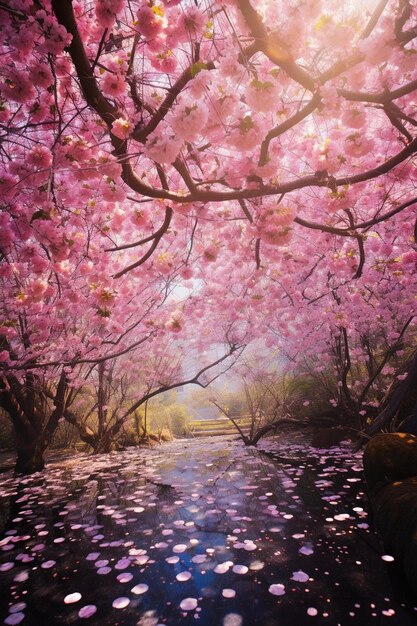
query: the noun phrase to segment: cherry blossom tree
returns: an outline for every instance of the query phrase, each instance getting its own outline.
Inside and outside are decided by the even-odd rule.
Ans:
[[[367,429],[370,422],[376,416],[389,388],[397,381],[408,377],[405,365],[415,352],[416,328],[415,305],[415,294],[410,288],[412,277],[401,251],[407,244],[407,235],[403,240],[400,232],[396,231],[391,244],[386,233],[374,237],[368,256],[369,267],[365,276],[352,281],[345,279],[341,271],[335,273],[334,258],[320,261],[326,272],[321,281],[317,282],[318,273],[299,280],[302,285],[302,292],[287,292],[287,309],[285,314],[281,308],[279,319],[271,324],[272,331],[280,335],[282,348],[287,355],[289,367],[314,377],[318,386],[327,397],[329,403],[338,410],[339,419],[358,430]],[[390,250],[390,256],[386,260],[381,254],[381,245]]]
[[[143,352],[133,350],[129,352],[128,359],[116,359],[98,364],[96,373],[90,385],[89,402],[81,387],[80,406],[66,407],[61,416],[77,428],[81,439],[91,447],[95,453],[108,452],[117,446],[117,440],[126,424],[138,410],[150,400],[174,389],[192,384],[205,388],[221,375],[228,371],[245,347],[231,343],[223,347],[220,355],[209,354],[199,356],[199,365],[195,366],[194,359],[186,368],[187,353],[177,345],[171,346],[165,342],[160,342],[153,356],[148,344]]]
[[[238,335],[232,345],[269,335],[270,345],[291,334],[310,337],[318,347],[346,333],[378,338],[384,331],[391,352],[403,331],[412,341],[417,303],[413,283],[417,260],[415,103],[417,90],[415,6],[408,0],[363,3],[327,1],[297,2],[234,0],[194,2],[171,0],[94,0],[12,0],[0,4],[3,61],[0,70],[1,189],[2,194],[0,271],[4,296],[1,325],[2,404],[23,422],[47,398],[53,425],[85,364],[95,365],[123,355],[150,339],[157,342],[168,333],[187,334],[198,320],[205,319],[204,330],[197,324],[201,347],[224,335],[226,317]],[[371,333],[358,329],[370,310],[379,309]],[[184,289],[189,297],[186,305],[176,303],[175,289]],[[386,296],[397,308],[384,313]]]
[[[213,376],[218,375],[218,366],[230,356],[237,356],[245,344],[248,324],[213,315],[211,325],[204,321],[201,310],[212,311],[215,304],[209,306],[206,287],[200,284],[193,294],[183,286],[187,296],[180,297],[175,274],[179,270],[170,263],[168,270],[162,268],[159,256],[142,281],[133,273],[117,280],[117,287],[110,286],[106,271],[101,274],[99,259],[91,260],[94,237],[88,240],[90,260],[82,260],[71,252],[67,260],[65,273],[57,277],[53,260],[47,262],[49,276],[41,296],[33,295],[31,265],[33,257],[26,258],[19,243],[10,247],[6,268],[14,267],[12,271],[3,275],[4,299],[2,305],[3,322],[2,331],[3,365],[1,405],[8,412],[15,428],[18,454],[17,470],[24,472],[42,469],[44,452],[51,442],[60,419],[66,418],[78,428],[81,438],[98,451],[108,449],[128,417],[145,401],[164,391],[188,383],[207,384],[206,372],[213,368]],[[85,414],[77,417],[71,407],[85,384],[96,385],[96,398]],[[200,353],[200,362],[192,376],[181,366],[189,350]],[[119,403],[110,420],[105,406],[117,399]],[[210,347],[226,343],[223,353],[210,356]],[[88,424],[88,417],[93,414],[98,418],[98,428],[95,432]],[[176,353],[167,349],[175,337]]]

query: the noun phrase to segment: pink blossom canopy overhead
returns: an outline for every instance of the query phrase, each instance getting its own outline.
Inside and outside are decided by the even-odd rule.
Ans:
[[[147,353],[163,353],[174,335],[191,349],[205,350],[214,343],[240,345],[260,336],[271,344],[286,338],[290,357],[327,351],[329,338],[340,327],[358,336],[385,331],[389,343],[416,327],[409,321],[416,314],[415,274],[417,259],[415,226],[417,125],[416,7],[406,0],[372,2],[245,0],[206,1],[52,0],[13,0],[0,7],[2,53],[0,96],[2,213],[0,239],[3,300],[1,313],[2,363],[19,371],[39,367],[74,366],[146,346]],[[362,358],[364,347],[357,346],[356,359]]]

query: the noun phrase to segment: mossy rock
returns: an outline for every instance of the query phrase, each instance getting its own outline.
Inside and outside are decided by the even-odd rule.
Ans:
[[[363,460],[365,476],[368,487],[371,494],[376,494],[378,490],[391,483],[413,477],[417,475],[417,437],[407,433],[382,433],[370,440],[365,449]]]
[[[375,525],[378,529],[383,539],[386,551],[394,556],[398,564],[402,565],[408,581],[417,597],[417,476],[400,481],[393,482],[380,490],[372,500]]]
[[[417,597],[417,437],[405,433],[379,434],[369,442],[364,452],[364,463],[365,477],[369,488],[372,506],[374,523],[382,537],[386,551],[393,555],[398,565],[402,567],[413,592]]]

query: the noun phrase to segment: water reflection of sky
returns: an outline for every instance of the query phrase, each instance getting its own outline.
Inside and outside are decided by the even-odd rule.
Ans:
[[[237,442],[222,438],[175,443],[148,450],[132,449],[124,453],[67,459],[49,467],[48,471],[18,482],[7,474],[1,486],[0,520],[4,528],[0,544],[1,618],[7,624],[37,625],[82,624],[112,626],[198,624],[202,626],[262,626],[315,624],[344,625],[392,624],[406,626],[416,623],[414,606],[393,587],[389,575],[392,565],[381,559],[382,551],[368,525],[360,462],[346,449],[318,450],[304,446],[269,444],[268,454],[244,448]]]

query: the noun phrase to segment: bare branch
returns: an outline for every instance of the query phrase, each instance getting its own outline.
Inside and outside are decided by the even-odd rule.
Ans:
[[[256,265],[256,269],[260,269],[261,265],[260,248],[261,241],[260,238],[257,238],[255,244],[255,255]]]
[[[380,0],[368,22],[368,23],[361,35],[361,39],[367,39],[372,32],[377,24],[385,8],[388,3],[388,0]]]
[[[28,362],[22,365],[17,365],[12,369],[19,370],[32,370],[55,366],[67,366],[72,367],[81,364],[97,364],[117,358],[129,352],[142,344],[150,338],[154,333],[154,331],[120,351],[99,357],[79,359],[75,358],[71,360],[54,361],[41,363],[33,362]]]
[[[185,87],[197,74],[201,69],[212,70],[216,68],[213,62],[206,62],[208,63],[193,64],[186,68],[174,84],[168,91],[168,93],[164,100],[145,127],[136,129],[132,137],[139,142],[144,143],[149,134],[154,131],[170,110],[177,97]]]
[[[372,376],[370,376],[367,383],[364,387],[360,396],[357,403],[359,407],[361,407],[368,392],[378,377],[381,373],[386,364],[390,358],[400,348],[404,335],[415,316],[411,316],[411,317],[407,319],[400,332],[397,339],[386,351],[378,366],[375,370]]]
[[[235,353],[244,349],[244,346],[235,345],[231,345],[228,351],[219,358],[198,371],[193,377],[168,385],[163,385],[145,395],[128,409],[121,417],[118,421],[122,422],[138,408],[148,400],[166,391],[190,384],[200,384],[199,380],[203,374],[220,364]]]
[[[166,207],[165,216],[164,222],[159,229],[147,237],[132,243],[122,245],[111,248],[106,249],[106,252],[110,252],[119,251],[136,247],[143,245],[155,239],[159,240],[162,236],[168,229],[171,221],[172,215],[172,210],[170,207]]]
[[[273,129],[268,132],[261,145],[260,157],[257,165],[262,166],[266,164],[268,160],[268,155],[269,145],[272,140],[286,132],[308,116],[317,108],[321,101],[320,93],[315,93],[310,101],[301,109],[295,114]]]
[[[145,263],[147,259],[151,256],[157,247],[163,236],[168,229],[170,224],[173,212],[171,208],[167,206],[165,220],[163,226],[159,229],[158,233],[153,237],[153,242],[148,250],[139,260],[128,266],[114,275],[113,277],[117,279],[136,268]]]

